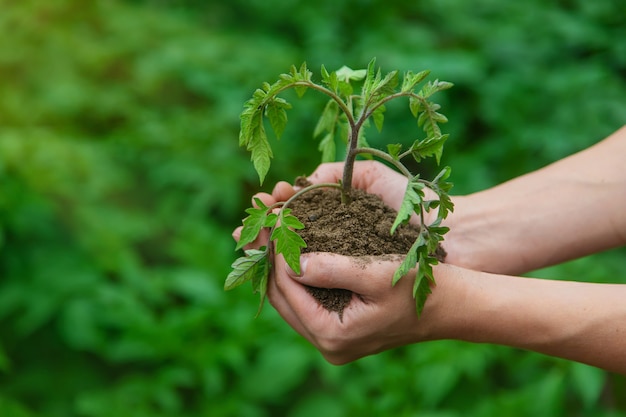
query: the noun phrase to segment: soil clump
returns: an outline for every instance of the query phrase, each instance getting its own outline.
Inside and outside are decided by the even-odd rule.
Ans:
[[[394,254],[405,255],[418,237],[419,229],[414,225],[400,225],[392,236],[390,231],[397,214],[395,210],[389,207],[377,196],[354,188],[351,194],[352,202],[348,204],[341,204],[341,192],[335,188],[314,189],[304,194],[289,205],[293,213],[306,227],[298,232],[308,245],[302,252],[329,252],[347,256],[362,257],[362,262],[369,262],[370,257]],[[343,289],[331,289],[307,287],[308,292],[326,309],[338,313],[340,319],[353,296],[353,292]],[[445,253],[441,247],[437,255],[442,261]]]

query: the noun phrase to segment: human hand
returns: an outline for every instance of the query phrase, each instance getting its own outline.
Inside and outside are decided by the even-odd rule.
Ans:
[[[353,182],[352,186],[378,196],[389,206],[396,210],[399,210],[407,185],[407,178],[401,174],[381,163],[376,161],[357,161],[354,167]],[[319,165],[315,171],[307,178],[312,184],[329,183],[336,183],[342,179],[344,163],[340,162],[335,163],[326,163]],[[277,201],[285,201],[295,193],[297,188],[285,182],[280,182],[276,184],[271,196]]]
[[[395,347],[426,340],[432,337],[431,326],[438,304],[437,298],[431,294],[420,319],[416,314],[415,302],[411,295],[414,276],[407,276],[391,287],[391,278],[401,259],[393,256],[385,257],[357,258],[327,253],[308,253],[301,257],[301,275],[296,275],[286,264],[280,255],[275,258],[274,275],[269,284],[268,297],[271,303],[283,318],[299,333],[313,344],[331,364],[342,364]],[[341,319],[337,313],[326,310],[307,291],[306,286],[322,288],[342,288],[353,292],[352,300],[345,310]]]

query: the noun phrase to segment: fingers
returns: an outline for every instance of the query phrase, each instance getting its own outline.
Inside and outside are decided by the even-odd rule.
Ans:
[[[408,288],[397,288],[405,285],[391,286],[391,277],[398,264],[397,260],[375,258],[364,260],[331,254],[314,253],[303,256],[304,270],[302,276],[296,276],[287,266],[282,257],[277,256],[273,275],[268,292],[269,300],[282,317],[300,334],[310,341],[331,364],[342,364],[379,351],[385,348],[402,344],[407,338],[406,334],[415,324],[416,318],[414,301]],[[356,293],[340,318],[337,313],[329,311],[313,298],[306,289],[307,285],[325,288],[341,288],[348,289]],[[411,280],[406,280],[406,284],[411,287]]]
[[[286,182],[282,181],[276,184],[272,192],[272,197],[276,201],[285,201],[295,194],[296,191],[292,185]]]
[[[337,315],[330,312],[322,307],[307,291],[305,286],[290,277],[287,272],[289,269],[285,262],[281,254],[276,256],[276,261],[274,267],[274,273],[268,284],[268,299],[284,320],[300,334],[308,340],[320,350],[315,331],[328,328],[328,323],[339,322]],[[308,321],[303,322],[302,318]]]
[[[257,199],[257,198],[263,202],[266,206],[270,206],[281,200],[276,200],[274,196],[267,193],[262,192],[254,195],[252,199],[252,203],[253,207],[258,208],[258,206],[256,203],[255,199]]]
[[[343,170],[344,164],[340,162],[335,163],[326,163],[319,165],[316,169],[308,178],[309,181],[314,184],[323,183],[335,183],[342,178],[343,174]]]
[[[287,267],[287,274],[301,284],[321,288],[339,288],[349,290],[360,295],[367,295],[378,290],[378,286],[390,287],[393,274],[400,261],[400,257],[391,255],[387,257],[351,257],[328,253],[309,253],[301,256],[301,275],[297,274]]]

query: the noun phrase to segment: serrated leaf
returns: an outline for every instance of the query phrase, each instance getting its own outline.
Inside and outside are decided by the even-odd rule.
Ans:
[[[330,162],[334,162],[336,159],[336,147],[334,135],[333,133],[328,133],[323,137],[318,146],[318,150],[322,151],[322,163]]]
[[[417,270],[416,277],[413,288],[413,294],[416,304],[416,310],[418,317],[421,315],[428,295],[432,293],[431,286],[435,281],[432,269],[432,265],[437,263],[436,259],[432,257],[423,255],[423,251],[421,250],[417,266]]]
[[[314,130],[313,136],[316,137],[325,132],[334,132],[336,124],[338,120],[339,114],[339,109],[338,105],[336,101],[331,99],[327,103]]]
[[[274,229],[270,237],[271,240],[276,242],[276,252],[282,254],[286,262],[292,270],[298,274],[300,273],[300,258],[301,248],[305,248],[306,244],[302,238],[291,228],[302,229],[304,226],[295,216],[291,215],[289,209],[285,209],[280,212],[279,217],[279,223]]]
[[[383,127],[384,119],[384,113],[386,109],[384,105],[381,105],[375,109],[371,116],[378,131],[381,132]]]
[[[259,271],[252,277],[253,293],[259,293],[260,297],[259,304],[255,317],[258,317],[261,311],[264,304],[267,293],[267,289],[269,277],[269,262],[266,256],[266,261],[259,264]]]
[[[338,82],[338,89],[339,93],[345,97],[350,97],[353,93],[353,89],[352,85],[348,82],[340,80]]]
[[[336,71],[336,75],[339,80],[348,83],[352,81],[359,81],[364,79],[367,75],[367,71],[363,69],[358,70],[354,70],[344,65],[340,69]]]
[[[423,107],[422,99],[419,98],[414,96],[409,97],[409,104],[410,110],[412,114],[416,119],[421,111],[422,111]]]
[[[396,270],[392,278],[392,285],[394,285],[412,269],[417,265],[418,259],[418,252],[419,248],[425,245],[424,237],[420,234],[407,253],[404,259],[400,265]]]
[[[264,227],[269,228],[273,227],[277,222],[278,216],[277,214],[273,213],[269,213],[266,219],[266,221]]]
[[[277,138],[280,139],[288,121],[286,109],[291,108],[290,104],[284,100],[279,98],[277,98],[269,103],[266,109],[266,114],[270,122],[270,124]]]
[[[283,224],[297,230],[303,229],[305,227],[303,223],[296,217],[290,214],[292,210],[288,209],[284,209],[279,217],[282,225]]]
[[[403,82],[401,89],[402,92],[408,92],[414,89],[416,85],[422,81],[430,74],[430,70],[425,70],[415,74],[410,71],[406,73],[404,77]]]
[[[362,91],[361,96],[366,100],[368,99],[373,89],[374,84],[380,79],[380,70],[377,73],[375,65],[376,60],[374,57],[369,63],[366,71],[365,72],[366,76],[362,87]]]
[[[440,201],[438,214],[438,218],[442,219],[446,219],[449,213],[454,211],[454,205],[450,197],[446,194],[442,194],[438,197],[440,197]]]
[[[439,189],[440,189],[447,192],[452,186],[452,184],[444,181],[448,179],[451,174],[451,169],[448,165],[441,170],[433,180],[433,183],[435,183]]]
[[[337,73],[333,71],[334,72],[328,73],[328,72],[324,66],[322,65],[321,69],[322,81],[326,86],[336,93],[338,90],[338,80]]]
[[[381,80],[377,77],[372,90],[372,97],[377,100],[388,95],[393,94],[398,84],[398,71],[391,71]]]
[[[418,117],[418,126],[422,127],[423,129],[429,137],[436,137],[441,136],[441,131],[434,117],[435,111],[431,102],[429,106],[428,104]]]
[[[249,215],[243,221],[243,226],[238,244],[236,246],[236,251],[248,244],[255,241],[263,227],[268,227],[268,211],[269,207],[265,206],[261,200],[255,197],[255,201],[259,208],[249,208],[245,210]]]
[[[402,149],[402,144],[388,144],[387,146],[387,150],[389,154],[393,159],[398,160]]]
[[[262,122],[254,128],[247,145],[247,150],[251,152],[251,160],[253,161],[253,165],[259,177],[261,185],[263,183],[270,166],[273,154],[266,135]]]
[[[302,98],[307,91],[309,86],[297,85],[294,87],[294,89],[296,93],[299,98]]]
[[[448,139],[449,135],[445,134],[439,136],[431,137],[421,140],[415,141],[410,149],[411,154],[417,162],[420,162],[421,160],[434,155],[436,159],[437,164],[439,164],[443,151],[444,142]]]
[[[422,189],[424,184],[414,181],[419,177],[415,177],[414,179],[408,182],[402,202],[395,220],[391,228],[391,234],[394,234],[398,226],[407,223],[417,207],[421,204],[424,195]]]
[[[266,251],[252,249],[245,252],[247,256],[243,256],[236,259],[231,266],[232,270],[227,277],[224,286],[224,290],[230,290],[237,287],[246,282],[249,281],[257,282],[257,284],[263,280],[262,276],[268,276],[268,260]],[[266,277],[264,282],[267,282]]]

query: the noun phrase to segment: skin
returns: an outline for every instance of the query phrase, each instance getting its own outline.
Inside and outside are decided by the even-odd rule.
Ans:
[[[453,339],[471,342],[507,345],[593,365],[613,372],[626,374],[626,285],[585,283],[584,275],[571,277],[569,281],[555,281],[514,276],[535,269],[626,244],[626,170],[623,166],[626,149],[626,126],[592,147],[536,171],[483,191],[453,198],[455,210],[444,223],[451,228],[443,245],[448,253],[446,263],[435,266],[436,283],[421,316],[417,318],[410,288],[414,276],[403,277],[394,288],[389,284],[399,261],[373,258],[368,266],[349,257],[325,253],[306,254],[301,257],[302,270],[299,276],[290,270],[279,255],[276,259],[268,291],[270,302],[290,325],[313,344],[330,363],[341,364],[394,347],[431,340]],[[383,198],[388,205],[398,209],[405,188],[406,178],[378,163],[366,160],[355,165],[353,185]],[[326,311],[304,290],[304,285],[349,289],[355,294],[341,321],[336,314]],[[334,182],[341,177],[342,164],[322,164],[309,178],[313,183]],[[277,184],[272,194],[257,194],[265,204],[287,200],[295,191],[291,185],[282,182]],[[234,233],[235,240],[240,235],[238,228]]]

